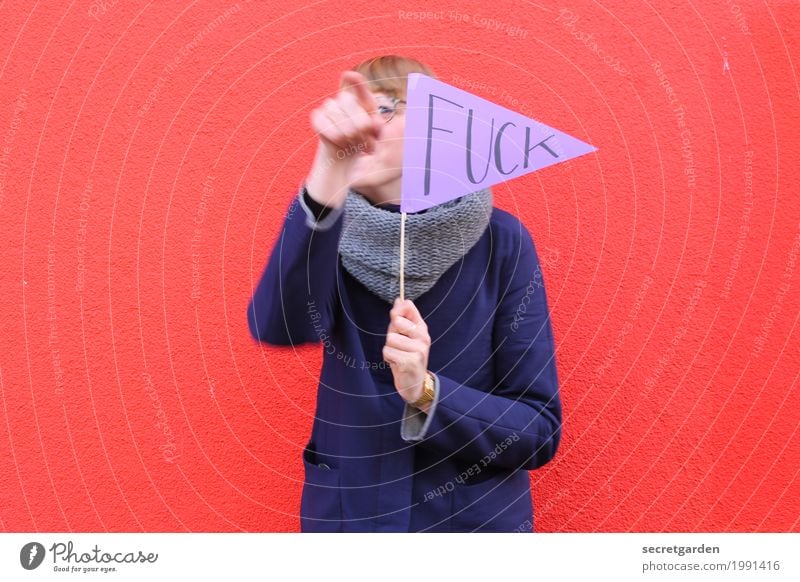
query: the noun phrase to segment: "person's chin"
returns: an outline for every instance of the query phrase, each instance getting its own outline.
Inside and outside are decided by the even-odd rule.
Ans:
[[[354,171],[350,176],[349,181],[353,189],[358,190],[370,191],[380,186],[379,174],[374,172]],[[358,168],[354,168],[355,170],[359,170]]]
[[[384,170],[380,170],[354,167],[349,179],[351,189],[365,195],[375,194],[379,190],[398,178],[400,176],[395,172],[388,172]]]
[[[363,163],[367,160],[359,157],[350,169],[349,178],[350,184],[365,184],[369,182],[368,176],[369,178],[370,170],[368,164]]]
[[[361,192],[364,191],[368,191],[372,189],[374,185],[370,180],[365,178],[361,176],[357,176],[352,178],[349,180],[351,189]]]

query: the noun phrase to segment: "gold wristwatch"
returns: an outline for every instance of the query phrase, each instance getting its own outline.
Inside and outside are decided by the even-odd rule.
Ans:
[[[418,408],[423,405],[433,401],[435,393],[435,385],[433,373],[428,370],[423,386],[423,392],[419,399],[412,403],[411,406]]]

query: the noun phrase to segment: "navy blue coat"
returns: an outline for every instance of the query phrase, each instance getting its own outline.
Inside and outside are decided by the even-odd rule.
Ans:
[[[317,223],[300,194],[291,201],[282,228],[247,310],[249,329],[256,340],[282,346],[319,341],[324,353],[311,438],[302,453],[305,475],[300,511],[302,531],[388,532],[425,531],[533,531],[533,517],[529,472],[552,460],[559,443],[562,418],[552,332],[539,258],[528,230],[514,215],[494,207],[489,225],[475,246],[441,276],[433,287],[414,301],[432,337],[428,368],[437,375],[437,397],[428,415],[405,404],[395,389],[391,370],[382,356],[391,305],[367,289],[343,268],[338,252],[344,209],[336,209]]]

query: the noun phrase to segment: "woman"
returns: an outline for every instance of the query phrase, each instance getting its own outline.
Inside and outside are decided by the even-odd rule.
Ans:
[[[282,230],[248,308],[248,325],[255,339],[279,346],[322,341],[324,355],[312,434],[302,454],[305,476],[300,510],[302,531],[533,531],[533,513],[528,472],[552,460],[560,441],[561,411],[552,332],[537,253],[527,229],[511,214],[494,207],[491,190],[482,190],[406,217],[405,301],[399,301],[399,209],[407,74],[417,72],[434,76],[428,67],[412,59],[391,55],[369,60],[342,75],[340,92],[311,113],[311,125],[319,137],[317,153],[307,180],[291,203]]]

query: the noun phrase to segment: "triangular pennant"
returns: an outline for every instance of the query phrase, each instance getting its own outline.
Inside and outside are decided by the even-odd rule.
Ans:
[[[401,187],[401,211],[413,213],[488,187],[597,150],[597,148],[528,117],[425,75],[414,73],[408,75],[403,169]]]

